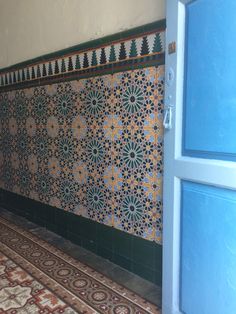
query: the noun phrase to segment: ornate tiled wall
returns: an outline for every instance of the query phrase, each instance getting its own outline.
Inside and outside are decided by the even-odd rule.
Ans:
[[[77,76],[58,76],[53,72],[49,76],[48,65],[44,79],[32,77],[32,71],[27,79],[27,69],[37,67],[46,69],[45,62],[39,65],[24,65],[19,69],[11,69],[1,73],[2,85],[0,92],[0,171],[0,187],[4,189],[74,213],[161,244],[162,214],[162,147],[163,139],[162,116],[164,68],[159,59],[163,54],[163,42],[159,41],[159,51],[153,52],[160,33],[155,30],[141,37],[146,43],[146,59],[141,54],[144,50],[142,42],[137,52],[137,37],[129,39],[130,45],[127,45],[128,40],[92,50],[101,52],[99,60],[102,61],[103,50],[111,55],[112,47],[119,46],[119,55],[125,48],[130,63],[116,63],[112,60],[113,68],[105,68],[111,73],[103,74],[99,64],[90,57],[87,72],[78,72],[75,68],[77,54],[59,58],[63,60],[71,61],[72,67]],[[83,64],[90,52],[83,52]],[[18,82],[13,73],[21,73]],[[57,58],[53,61],[46,61],[47,65],[56,63]],[[21,74],[25,72],[24,85]],[[94,67],[100,71],[94,73]],[[47,77],[52,75],[52,81]],[[115,72],[113,66],[117,66]]]

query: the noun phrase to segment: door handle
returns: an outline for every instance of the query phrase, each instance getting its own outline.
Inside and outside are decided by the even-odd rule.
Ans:
[[[168,130],[172,128],[172,110],[173,110],[172,106],[166,106],[164,110],[164,115],[163,124],[164,128]]]

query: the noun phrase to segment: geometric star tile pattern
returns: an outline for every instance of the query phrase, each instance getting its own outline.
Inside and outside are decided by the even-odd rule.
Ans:
[[[161,243],[162,225],[162,181],[163,171],[162,167],[163,137],[162,119],[163,109],[164,65],[156,66],[60,83],[16,90],[0,93],[0,187],[13,192],[88,218],[149,240]]]

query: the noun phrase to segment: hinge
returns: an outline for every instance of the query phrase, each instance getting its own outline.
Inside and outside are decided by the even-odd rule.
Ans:
[[[168,44],[168,54],[172,54],[176,52],[176,42],[174,41]]]

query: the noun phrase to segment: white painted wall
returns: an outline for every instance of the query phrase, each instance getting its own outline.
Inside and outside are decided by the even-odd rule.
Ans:
[[[54,51],[75,45],[84,42],[148,23],[165,18],[165,0],[0,0],[0,68],[4,67]]]

